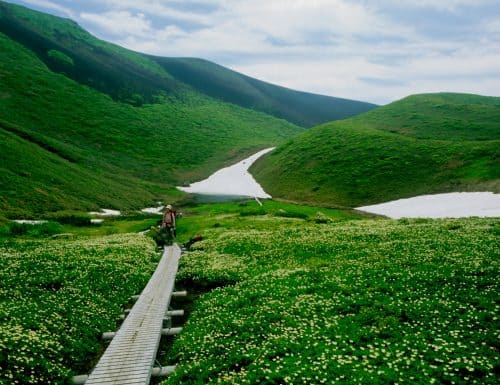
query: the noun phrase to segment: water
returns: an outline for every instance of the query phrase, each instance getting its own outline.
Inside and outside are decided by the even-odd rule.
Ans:
[[[355,209],[371,213],[384,215],[394,219],[404,218],[455,218],[476,216],[479,217],[500,217],[500,194],[495,194],[491,192],[457,192],[451,193],[417,196],[412,198],[397,200],[380,204],[360,207]]]
[[[12,220],[15,222],[21,224],[28,224],[33,225],[46,223],[49,221],[45,220]]]
[[[161,205],[162,206],[154,207],[150,207],[141,209],[141,212],[152,214],[162,215],[163,214],[163,210],[165,206]]]
[[[194,183],[187,187],[178,187],[180,190],[197,195],[197,201],[216,201],[231,200],[250,197],[261,198],[272,198],[262,188],[248,171],[249,167],[260,157],[274,149],[274,147],[262,150],[243,160],[231,166],[219,170],[208,177],[207,179]]]
[[[87,213],[90,215],[109,216],[120,216],[121,214],[122,213],[118,210],[108,209],[101,209],[101,211],[97,212],[91,212]]]

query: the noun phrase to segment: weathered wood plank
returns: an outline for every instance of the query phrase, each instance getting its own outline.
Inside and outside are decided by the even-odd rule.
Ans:
[[[85,383],[87,385],[122,385],[149,384],[156,355],[162,332],[162,324],[172,296],[177,269],[181,251],[178,245],[166,247],[166,248],[155,272],[125,319],[120,329],[116,332],[107,349]]]

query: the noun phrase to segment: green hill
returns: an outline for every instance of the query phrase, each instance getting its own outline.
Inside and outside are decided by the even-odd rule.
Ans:
[[[73,21],[52,16],[0,1],[0,31],[30,49],[54,72],[63,73],[72,79],[109,95],[114,99],[136,105],[161,102],[161,95],[183,96],[187,90],[193,89],[202,94],[227,102],[266,113],[302,126],[308,127],[325,122],[348,117],[373,109],[375,105],[368,103],[295,91],[257,80],[204,60],[187,58],[162,58],[140,54],[97,39],[81,28]]]
[[[175,198],[180,193],[168,188],[173,185],[206,176],[222,165],[240,158],[258,149],[277,144],[301,131],[299,127],[268,115],[212,99],[187,89],[177,96],[157,95],[159,102],[138,107],[115,100],[108,95],[53,71],[32,51],[0,32],[0,136],[0,213],[9,217],[30,216],[47,210],[86,209],[101,207],[136,208],[156,201]]]
[[[500,192],[500,98],[457,94],[431,94],[412,96],[353,118],[316,127],[296,137],[256,163],[252,170],[257,179],[272,196],[295,200],[337,205],[356,206],[429,193],[471,190],[472,191],[486,190]]]
[[[135,208],[160,200],[178,199],[180,193],[171,187],[204,177],[224,164],[238,160],[256,150],[282,143],[304,129],[275,116],[308,125],[318,117],[325,120],[370,109],[371,105],[315,95],[299,93],[252,79],[211,63],[192,59],[166,59],[140,54],[97,39],[72,21],[0,1],[0,135],[2,139],[0,146],[0,215],[11,217],[32,216],[48,210],[111,208]],[[207,89],[199,86],[202,77],[206,78]]]
[[[191,86],[202,93],[218,99],[268,113],[305,127],[310,127],[329,121],[347,118],[374,109],[375,105],[369,103],[302,92],[281,87],[252,78],[205,60],[193,58],[154,58],[158,63],[177,79]]]

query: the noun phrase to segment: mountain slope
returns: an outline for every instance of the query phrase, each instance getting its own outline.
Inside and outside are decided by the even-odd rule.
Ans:
[[[469,190],[473,191],[484,190],[500,192],[500,98],[453,94],[433,94],[412,96],[354,118],[318,126],[296,137],[256,163],[251,170],[265,190],[273,196],[297,200],[349,206],[356,206],[429,193]],[[441,105],[433,107],[438,99]],[[413,106],[410,115],[408,106]]]
[[[487,97],[470,94],[444,93],[435,93],[409,96],[393,104],[380,107],[353,120],[368,124],[372,127],[421,139],[466,140],[495,140],[500,139],[500,97]]]
[[[221,165],[238,159],[258,149],[277,144],[303,130],[287,122],[264,114],[217,101],[190,91],[184,92],[182,98],[164,97],[161,103],[139,107],[115,101],[107,95],[52,71],[31,51],[0,33],[0,126],[3,139],[0,143],[2,170],[0,177],[0,211],[7,216],[27,216],[47,210],[82,209],[95,207],[136,208],[159,199],[170,199],[179,193],[167,189],[172,185],[208,175]]]
[[[130,51],[95,38],[72,21],[33,11],[23,7],[0,1],[0,31],[33,51],[52,71],[63,73],[77,82],[87,85],[109,95],[114,99],[126,102],[137,106],[147,103],[157,103],[166,95],[180,97],[191,89],[216,99],[270,114],[302,126],[308,127],[327,121],[349,117],[375,108],[373,104],[295,91],[253,79],[210,62],[199,59],[183,59],[154,57]]]
[[[268,113],[285,119],[301,126],[310,127],[328,121],[347,118],[371,110],[377,106],[369,103],[302,92],[289,89],[254,79],[205,60],[193,58],[155,58],[155,60],[177,79],[203,93],[218,99]]]

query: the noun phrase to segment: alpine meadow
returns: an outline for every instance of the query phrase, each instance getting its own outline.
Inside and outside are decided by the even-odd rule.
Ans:
[[[497,202],[500,191],[500,97],[467,93],[458,86],[438,92],[417,90],[385,105],[300,91],[253,78],[233,68],[263,68],[283,79],[292,72],[301,48],[308,54],[292,77],[311,80],[309,63],[317,60],[318,77],[331,47],[340,60],[327,65],[329,72],[346,76],[337,83],[357,86],[347,75],[340,27],[350,32],[349,45],[364,33],[385,25],[363,17],[362,9],[379,9],[354,0],[338,0],[327,4],[340,15],[351,8],[365,25],[358,31],[358,19],[330,20],[325,24],[305,11],[324,9],[324,2],[254,2],[251,13],[246,2],[200,1],[0,1],[0,385],[134,384],[365,385],[495,385],[500,372],[500,303],[499,206],[467,217],[455,215],[393,219],[365,212],[361,206],[426,195],[453,192],[488,192]],[[153,47],[154,39],[167,38],[163,52],[173,52],[179,38],[188,56],[201,42],[188,40],[189,33],[206,43],[203,52],[215,52],[208,58],[235,59],[231,67],[198,57],[172,57],[142,53],[98,38],[105,36],[99,26],[117,34],[132,46]],[[358,51],[348,70],[380,87],[379,94],[408,80],[377,81],[360,63],[373,52]],[[229,179],[219,182],[219,193],[204,191],[191,195],[178,188],[202,181],[225,168]],[[394,12],[410,8],[418,20],[420,7],[459,14],[465,4],[393,4]],[[389,30],[383,30],[383,44],[370,37],[378,56],[369,58],[378,74],[392,43]],[[268,36],[261,28],[278,9],[280,20],[274,19]],[[234,184],[249,190],[240,196],[229,195]],[[266,193],[260,195],[246,186],[249,180]],[[224,34],[210,29],[215,22],[224,24]],[[328,85],[339,77],[327,76],[319,82]],[[465,51],[445,48],[447,56]],[[252,163],[264,148],[270,151]],[[268,56],[259,60],[259,48]],[[405,66],[403,59],[390,67]],[[290,17],[294,30],[285,27]],[[43,13],[20,4],[54,13]],[[235,163],[243,166],[229,173]],[[446,47],[441,41],[431,47]]]

